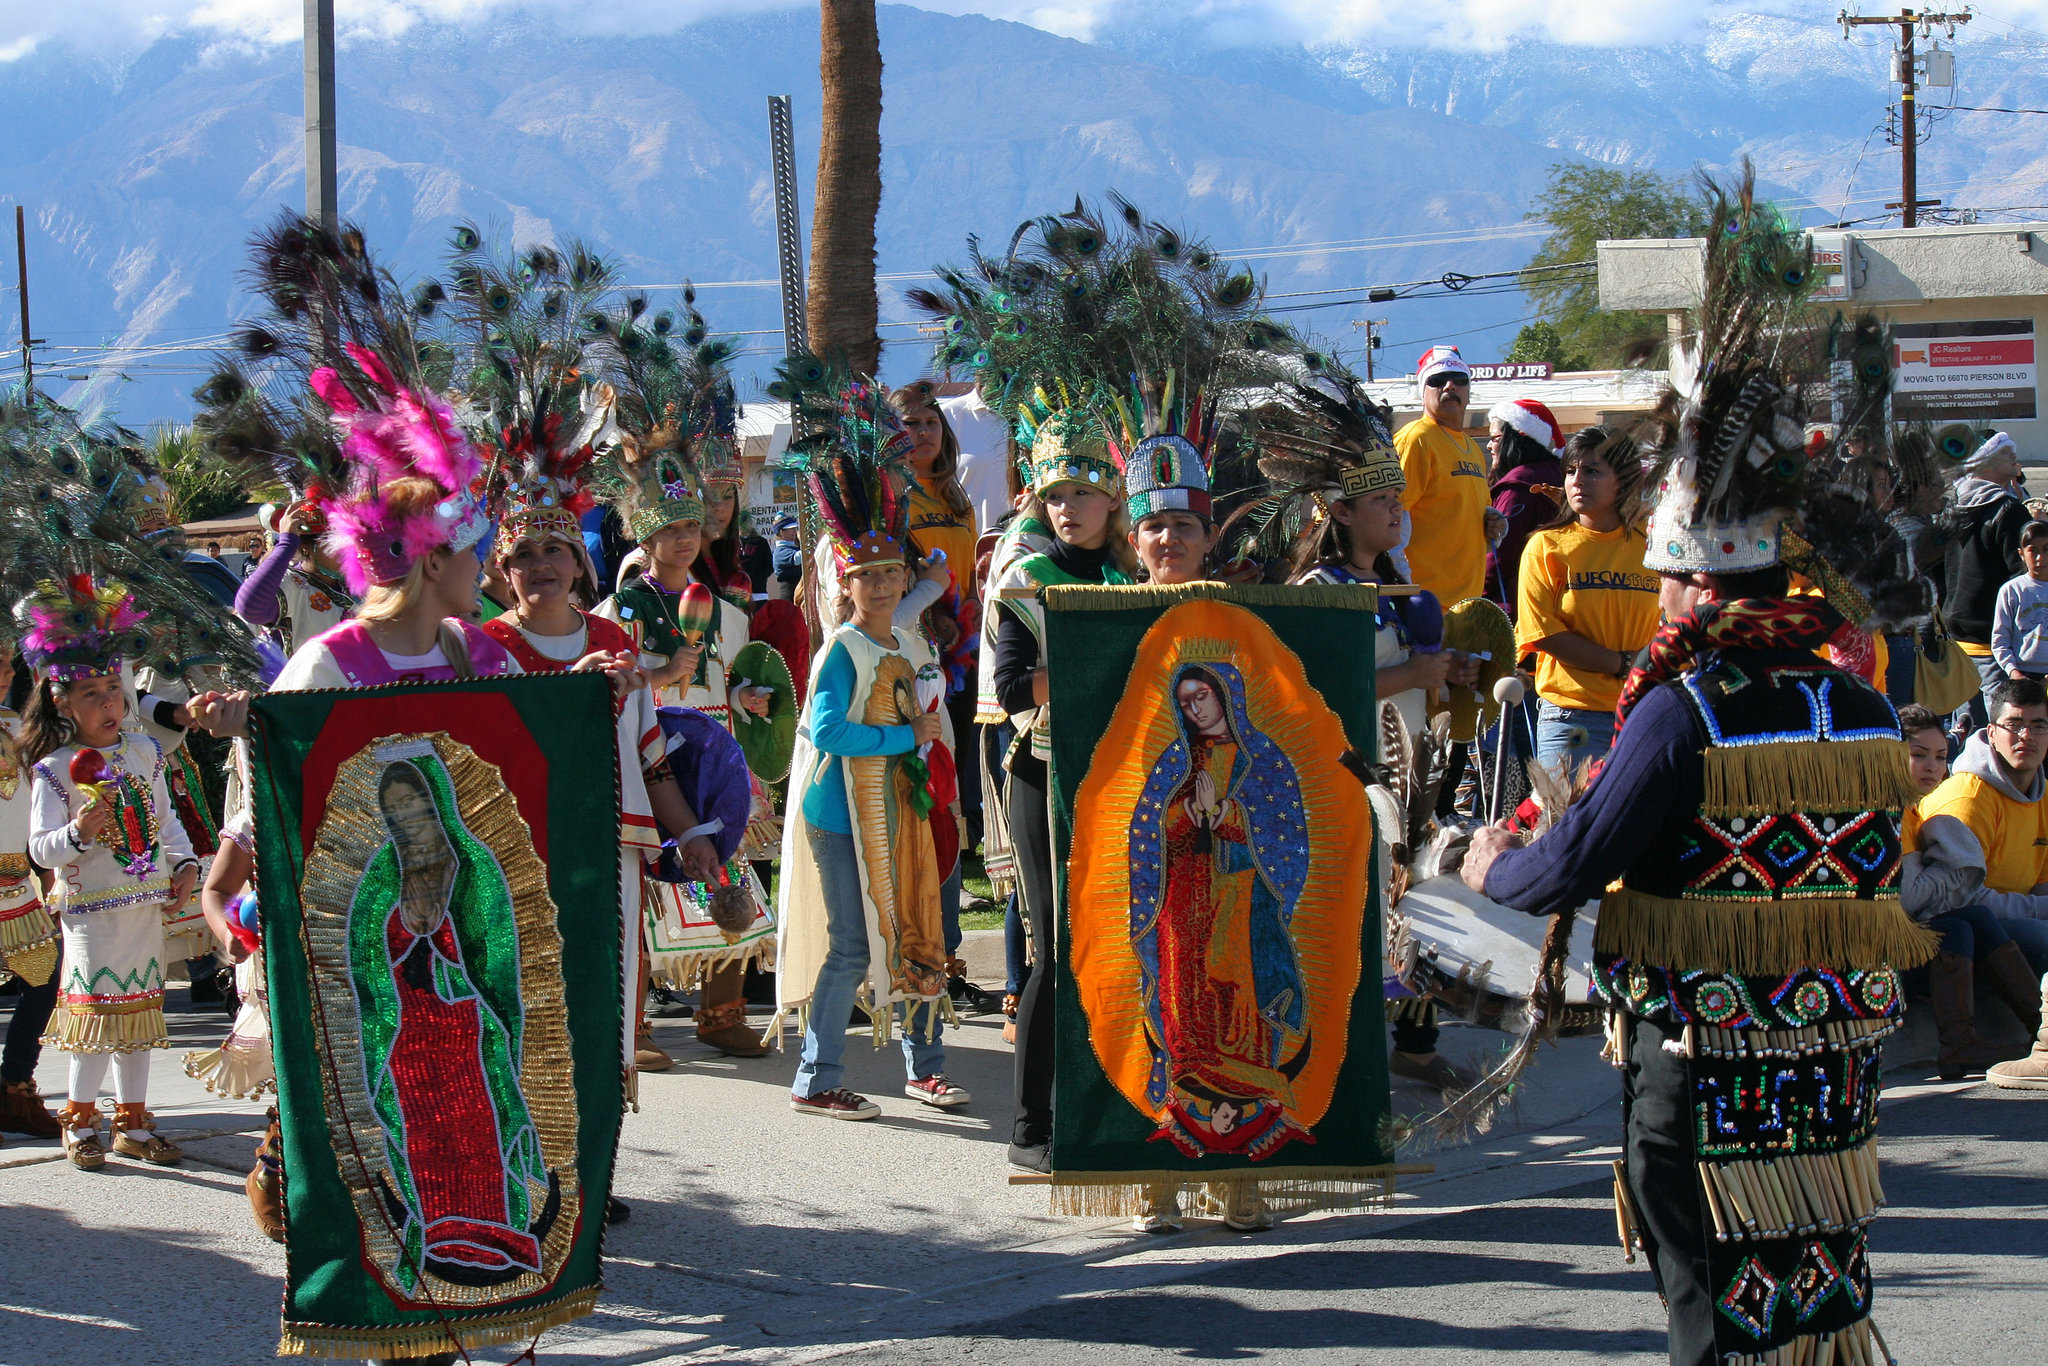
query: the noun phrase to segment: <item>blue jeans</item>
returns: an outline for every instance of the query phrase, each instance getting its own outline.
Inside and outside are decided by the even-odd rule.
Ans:
[[[1942,935],[1940,947],[1942,952],[1978,960],[2011,941],[2005,926],[1988,908],[1980,905],[1969,905],[1934,917],[1926,922],[1928,927]]]
[[[1998,667],[1994,657],[1988,655],[1983,657],[1965,654],[1964,657],[1976,666],[1980,679],[1980,692],[1962,705],[1952,717],[1950,729],[1965,737],[1989,723],[1989,694],[1992,688],[2004,680],[2005,676]]]
[[[1615,727],[1614,712],[1561,707],[1542,698],[1539,703],[1537,760],[1548,764],[1563,759],[1575,765],[1584,760],[1603,758],[1611,750]],[[1573,735],[1574,728],[1584,731],[1583,738]]]
[[[809,829],[810,848],[818,867],[826,907],[829,947],[815,983],[793,1093],[803,1099],[841,1088],[845,1073],[842,1060],[850,1014],[869,964],[868,925],[860,891],[859,868],[851,833]],[[908,1074],[915,1081],[944,1071],[944,1049],[940,1042],[941,1025],[934,1011],[929,1040],[919,1041],[906,1029],[901,1040]]]
[[[2001,919],[1998,923],[2001,930],[2021,949],[2034,973],[2048,975],[2048,921],[2033,919]]]

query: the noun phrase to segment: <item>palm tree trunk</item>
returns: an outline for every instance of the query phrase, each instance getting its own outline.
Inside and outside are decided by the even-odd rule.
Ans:
[[[875,0],[821,0],[821,78],[823,103],[819,169],[815,193],[807,306],[810,347],[821,356],[843,351],[855,372],[872,375],[879,366],[878,305],[876,286],[876,224],[881,194],[880,143],[882,68]]]

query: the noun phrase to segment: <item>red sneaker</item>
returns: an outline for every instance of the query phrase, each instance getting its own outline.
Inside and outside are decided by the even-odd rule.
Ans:
[[[971,1100],[970,1093],[952,1083],[942,1074],[935,1074],[906,1083],[904,1094],[934,1108],[948,1109],[967,1105]]]
[[[803,1097],[792,1094],[790,1101],[792,1110],[798,1113],[851,1121],[863,1121],[872,1119],[880,1113],[880,1108],[866,1098],[842,1087],[810,1097]]]

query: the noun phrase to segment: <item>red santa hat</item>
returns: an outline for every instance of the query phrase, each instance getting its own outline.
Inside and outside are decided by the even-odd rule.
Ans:
[[[1422,355],[1418,362],[1416,378],[1419,385],[1426,385],[1434,375],[1448,372],[1470,378],[1470,367],[1462,358],[1456,345],[1440,345],[1432,347]]]
[[[1548,452],[1555,453],[1563,448],[1565,437],[1558,422],[1545,404],[1531,399],[1501,401],[1490,409],[1487,416],[1490,422],[1497,422],[1530,438]]]

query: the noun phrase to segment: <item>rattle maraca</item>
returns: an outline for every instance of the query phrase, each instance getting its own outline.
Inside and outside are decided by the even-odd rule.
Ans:
[[[69,764],[69,775],[74,784],[103,804],[111,806],[113,802],[104,757],[98,749],[84,746],[74,755]]]
[[[227,905],[225,917],[230,935],[252,955],[260,946],[260,924],[255,893],[245,891]]]
[[[701,644],[706,631],[710,628],[716,609],[716,600],[709,587],[700,582],[692,581],[681,593],[678,627],[687,645],[693,648]]]

